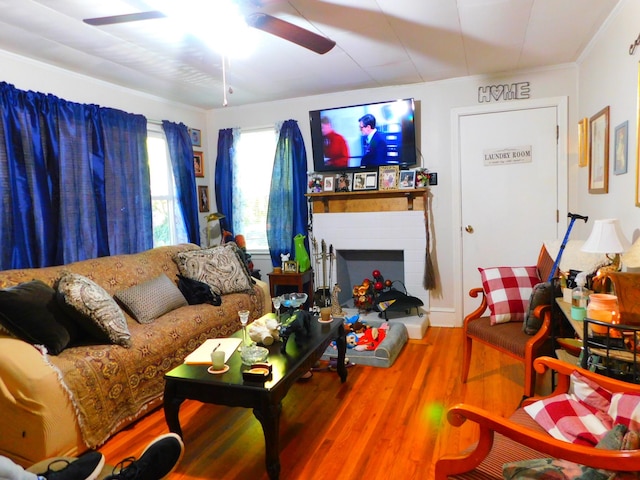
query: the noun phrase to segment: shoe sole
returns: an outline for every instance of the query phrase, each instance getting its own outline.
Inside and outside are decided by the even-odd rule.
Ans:
[[[184,444],[180,436],[174,433],[168,433],[157,437],[147,446],[138,458],[140,458],[156,443],[166,438],[175,438],[179,443],[181,447],[180,454],[173,467],[169,472],[159,480],[166,478],[175,470],[181,461],[183,457],[184,453]]]
[[[90,475],[85,478],[85,480],[95,480],[98,478],[102,471],[104,467],[105,463],[105,459],[104,455],[103,455],[101,460],[94,470]]]

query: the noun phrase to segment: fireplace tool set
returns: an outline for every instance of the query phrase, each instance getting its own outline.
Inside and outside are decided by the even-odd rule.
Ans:
[[[328,249],[324,238],[320,243],[320,250],[318,247],[318,243],[315,236],[312,241],[312,254],[314,261],[314,283],[317,287],[314,293],[314,305],[318,307],[326,307],[331,306],[331,288],[333,272],[333,264],[335,257],[332,243]],[[327,270],[327,262],[329,265]]]

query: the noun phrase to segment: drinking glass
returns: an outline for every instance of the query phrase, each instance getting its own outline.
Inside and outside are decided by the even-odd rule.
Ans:
[[[276,318],[279,324],[280,318],[280,314],[279,310],[281,305],[281,301],[280,297],[273,297],[272,299],[273,305],[276,311]]]
[[[238,314],[242,325],[243,333],[243,346],[247,346],[246,331],[246,326],[248,322],[250,312],[247,310],[242,310],[238,312]]]

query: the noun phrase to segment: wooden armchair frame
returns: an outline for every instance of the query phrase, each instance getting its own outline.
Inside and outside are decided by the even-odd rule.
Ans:
[[[531,397],[535,391],[535,372],[533,368],[533,362],[536,357],[546,354],[551,354],[550,347],[551,325],[551,305],[538,306],[533,314],[543,322],[536,335],[529,335],[523,332],[521,322],[510,322],[491,326],[488,311],[487,299],[482,287],[470,289],[469,295],[474,298],[480,297],[480,304],[478,308],[465,317],[463,327],[465,338],[461,379],[464,384],[467,380],[470,367],[473,341],[482,343],[523,362],[525,367],[524,390],[524,397]],[[553,261],[544,246],[540,250],[537,266],[541,279],[546,279],[553,266]]]
[[[545,432],[529,428],[512,420],[501,417],[483,409],[465,404],[459,404],[449,409],[447,416],[449,422],[456,427],[468,420],[477,423],[480,428],[480,438],[473,448],[457,455],[448,455],[439,459],[435,466],[435,480],[444,480],[453,476],[457,479],[466,479],[464,473],[470,473],[484,461],[492,450],[495,434],[505,436],[512,447],[506,452],[513,454],[513,459],[504,461],[517,461],[522,459],[518,452],[521,445],[540,453],[539,458],[548,457],[560,458],[594,468],[620,471],[637,472],[640,464],[640,450],[621,450],[617,451],[607,450],[573,444],[555,439]],[[539,399],[559,395],[569,391],[571,373],[577,371],[612,392],[630,392],[640,394],[640,385],[631,384],[597,374],[573,365],[548,357],[542,357],[535,360],[535,370],[542,375],[548,368],[557,372],[557,384],[553,392],[547,397],[533,398],[523,401],[525,405]],[[501,458],[505,457],[504,443]]]

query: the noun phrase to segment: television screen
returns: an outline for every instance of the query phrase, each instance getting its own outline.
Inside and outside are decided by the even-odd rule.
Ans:
[[[333,171],[355,169],[375,169],[382,165],[398,165],[402,167],[416,165],[416,140],[414,115],[415,111],[413,98],[310,111],[310,118],[314,171]]]

